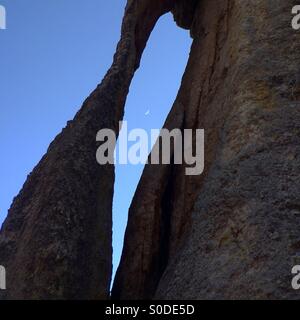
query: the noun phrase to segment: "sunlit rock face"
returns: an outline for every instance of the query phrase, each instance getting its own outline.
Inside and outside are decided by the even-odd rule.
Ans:
[[[190,97],[198,97],[198,125],[206,129],[207,166],[201,187],[197,190],[186,238],[170,260],[160,281],[155,297],[168,299],[299,299],[299,295],[291,286],[291,271],[294,264],[299,264],[300,242],[299,196],[300,153],[300,89],[298,77],[300,57],[299,52],[300,47],[299,36],[291,27],[291,11],[294,1],[217,1],[203,0],[196,13],[193,32],[195,39],[187,73],[192,75]]]
[[[123,253],[113,290],[113,299],[141,299],[146,298],[183,299],[296,299],[300,296],[291,286],[291,271],[300,253],[299,212],[300,138],[300,128],[298,67],[300,60],[298,34],[291,27],[293,1],[202,0],[194,7],[193,18],[178,24],[190,28],[194,39],[188,64],[178,96],[165,124],[165,128],[205,128],[205,171],[201,176],[189,177],[185,175],[183,166],[146,166],[130,209]],[[174,16],[183,21],[179,11]]]
[[[300,83],[299,79],[300,49],[299,34],[291,28],[293,0],[128,0],[123,21],[121,37],[112,66],[101,83],[87,99],[76,116],[50,146],[47,153],[28,178],[21,192],[15,199],[0,233],[0,261],[7,269],[7,291],[0,291],[3,299],[108,299],[111,278],[112,250],[111,228],[114,167],[97,165],[95,155],[98,146],[95,142],[96,132],[107,127],[118,133],[118,123],[123,117],[126,96],[150,34],[160,16],[171,10],[179,27],[190,29],[193,42],[189,59],[180,90],[164,126],[168,129],[205,129],[205,172],[198,176],[186,176],[185,165],[147,165],[145,169],[130,208],[122,258],[117,273],[112,292],[112,299],[298,299],[299,293],[291,288],[291,271],[300,253],[300,204],[298,198],[300,186]]]

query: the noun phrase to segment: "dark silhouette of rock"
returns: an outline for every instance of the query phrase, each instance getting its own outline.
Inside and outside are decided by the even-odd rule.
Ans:
[[[125,102],[131,80],[139,64],[141,56],[149,36],[158,18],[171,9],[172,1],[150,0],[141,1],[129,0],[126,9],[122,29],[121,39],[118,45],[113,64],[102,82],[85,102],[75,118],[51,144],[46,154],[28,178],[19,195],[14,199],[7,218],[2,227],[0,238],[0,261],[7,269],[7,291],[1,291],[2,298],[11,299],[106,299],[109,295],[112,261],[112,204],[114,177],[114,169],[112,165],[100,166],[96,161],[96,134],[100,129],[108,128],[118,132],[119,126],[118,122],[122,120]]]

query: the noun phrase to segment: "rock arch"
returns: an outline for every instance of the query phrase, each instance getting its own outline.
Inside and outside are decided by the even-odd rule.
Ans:
[[[95,158],[96,149],[95,134],[102,128],[109,128],[117,132],[118,123],[122,118],[130,82],[138,66],[149,35],[159,17],[168,11],[172,11],[179,26],[191,29],[191,34],[194,40],[190,57],[177,98],[165,124],[166,128],[206,129],[206,154],[205,173],[200,177],[185,177],[183,166],[147,166],[131,205],[122,258],[115,281],[112,295],[113,299],[140,299],[157,297],[164,299],[298,299],[298,293],[291,289],[291,270],[299,256],[300,205],[298,198],[299,191],[300,117],[299,108],[300,92],[298,72],[300,45],[297,32],[291,29],[291,10],[294,0],[258,0],[173,0],[128,0],[123,23],[121,37],[112,66],[102,82],[86,101],[76,116],[50,146],[47,153],[29,177],[20,193],[14,201],[0,234],[0,262],[6,267],[8,289],[3,297],[17,299],[108,299],[111,274],[111,214],[114,174],[113,166],[97,166]]]

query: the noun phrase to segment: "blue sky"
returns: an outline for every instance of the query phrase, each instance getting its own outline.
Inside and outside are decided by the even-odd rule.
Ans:
[[[84,0],[0,0],[0,5],[5,6],[7,13],[7,30],[0,30],[0,146],[1,150],[0,165],[0,225],[5,218],[13,198],[17,195],[28,175],[46,151],[49,144],[65,125],[68,120],[72,119],[84,100],[102,79],[110,65],[120,33],[121,20],[124,12],[126,0]],[[176,96],[189,53],[191,42],[188,31],[177,28],[170,13],[161,18],[151,37],[143,57],[141,65],[132,83],[126,105],[125,116],[129,129],[142,128],[148,131],[162,126]],[[128,209],[142,171],[143,166],[117,165],[113,218],[114,271],[117,266],[122,248],[124,232],[126,226]]]

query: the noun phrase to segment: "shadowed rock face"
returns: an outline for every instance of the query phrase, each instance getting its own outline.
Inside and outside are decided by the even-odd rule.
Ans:
[[[165,128],[205,128],[205,172],[200,176],[191,177],[185,176],[183,166],[146,166],[131,206],[122,257],[113,288],[113,299],[140,299],[147,298],[176,299],[296,299],[300,296],[291,287],[291,269],[297,262],[300,251],[300,209],[298,196],[300,189],[299,179],[300,173],[300,88],[298,78],[300,60],[298,35],[291,27],[291,10],[295,1],[277,0],[202,0],[194,11],[191,33],[194,39],[189,61],[178,96],[165,124]]]
[[[173,1],[151,0],[129,0],[126,9],[122,29],[122,35],[115,55],[113,64],[102,82],[85,102],[73,121],[69,122],[67,126],[49,147],[47,153],[29,176],[20,193],[14,200],[0,234],[0,261],[7,269],[7,292],[1,291],[2,298],[11,299],[104,299],[108,297],[111,277],[112,255],[112,204],[114,177],[114,166],[101,166],[96,163],[96,133],[103,128],[109,128],[118,133],[118,122],[122,120],[125,102],[131,80],[137,67],[149,36],[158,18],[172,8]]]
[[[298,298],[299,293],[291,289],[291,270],[300,252],[300,205],[298,197],[300,186],[300,87],[299,83],[300,43],[290,25],[293,0],[204,0],[198,1],[128,0],[122,28],[122,34],[112,66],[102,82],[86,101],[76,116],[50,146],[47,153],[29,177],[20,193],[13,203],[0,234],[0,261],[7,269],[7,292],[3,298],[22,299],[107,299],[111,274],[111,217],[114,175],[114,166],[98,166],[95,157],[97,146],[95,139],[97,131],[105,127],[118,131],[118,121],[122,119],[125,101],[129,86],[151,31],[159,17],[171,10],[179,27],[190,29],[194,40],[189,60],[178,95],[164,126],[168,129],[205,129],[205,172],[200,176],[185,176],[185,165],[147,165],[131,205],[122,258],[113,287],[112,299],[138,299],[151,298],[174,299],[269,299]]]

